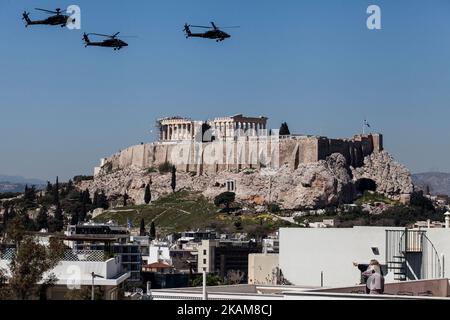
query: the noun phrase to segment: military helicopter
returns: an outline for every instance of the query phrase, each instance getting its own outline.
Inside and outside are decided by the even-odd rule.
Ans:
[[[119,32],[118,32],[113,35],[109,35],[93,33],[87,33],[89,34],[84,33],[83,38],[85,42],[85,47],[92,46],[107,47],[114,48],[114,50],[119,50],[123,48],[121,47],[126,47],[129,45],[125,42],[116,37],[121,33]],[[90,35],[94,35],[103,37],[107,37],[108,39],[98,42],[94,42],[90,41],[89,37]]]
[[[62,12],[60,8],[55,9],[55,11],[48,10],[44,9],[36,8],[34,9],[37,10],[45,12],[48,14],[55,14],[44,20],[42,20],[32,21],[29,16],[31,14],[28,12],[24,11],[22,20],[26,21],[26,28],[30,25],[49,25],[53,26],[60,25],[61,27],[65,27],[69,22],[70,17],[68,15],[62,14]],[[72,23],[74,23],[76,19],[72,18]]]
[[[216,26],[214,22],[211,22],[212,27],[204,26],[190,25],[186,23],[184,27],[184,30],[186,34],[186,38],[193,37],[205,38],[210,39],[216,40],[216,42],[220,42],[226,39],[231,37],[230,35],[222,31]],[[197,28],[212,29],[208,31],[207,31],[203,33],[192,33],[190,29],[192,27]],[[231,27],[225,27],[221,29],[230,28],[239,28],[239,26],[233,26]]]

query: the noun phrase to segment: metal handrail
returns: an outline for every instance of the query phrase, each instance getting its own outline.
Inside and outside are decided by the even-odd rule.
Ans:
[[[432,253],[434,253],[433,260],[432,262],[437,262],[436,264],[432,263],[432,269],[435,265],[437,269],[437,276],[437,277],[432,276],[432,277],[429,278],[441,278],[443,276],[442,271],[441,264],[441,260],[439,255],[434,245],[431,241],[426,235],[424,232],[423,236],[431,247]],[[424,269],[424,265],[422,265],[422,272]],[[428,264],[425,264],[425,266],[428,266]],[[432,271],[436,271],[436,270],[432,270]],[[426,270],[428,271],[427,267]],[[433,273],[434,276],[434,272]]]

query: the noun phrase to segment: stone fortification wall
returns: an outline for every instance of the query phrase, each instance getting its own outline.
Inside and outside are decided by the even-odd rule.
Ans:
[[[175,164],[178,171],[212,174],[224,171],[238,171],[244,169],[259,169],[263,167],[277,168],[286,165],[294,171],[302,164],[314,163],[320,160],[324,160],[332,154],[338,153],[344,156],[348,165],[356,168],[364,165],[364,158],[372,154],[383,151],[382,135],[358,135],[351,139],[332,139],[314,136],[290,136],[273,139],[248,137],[225,143],[216,142],[210,143],[200,143],[188,142],[178,143],[174,142],[164,143],[158,142],[130,147],[108,158],[102,159],[102,166],[95,169],[96,175],[129,168],[143,169],[156,168],[163,163],[168,162]]]

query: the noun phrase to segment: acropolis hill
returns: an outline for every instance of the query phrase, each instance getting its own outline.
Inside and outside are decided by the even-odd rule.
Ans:
[[[161,164],[170,163],[176,165],[178,181],[177,185],[181,188],[196,190],[211,198],[222,192],[232,189],[240,200],[260,205],[276,202],[285,209],[322,207],[339,203],[351,202],[357,194],[366,188],[373,189],[394,199],[406,201],[413,189],[409,171],[391,158],[383,149],[383,136],[379,134],[358,134],[351,138],[337,139],[319,136],[291,134],[282,136],[278,134],[278,130],[267,130],[267,117],[246,117],[242,115],[236,115],[203,122],[181,117],[171,117],[158,120],[159,140],[151,143],[132,146],[100,161],[102,166],[95,168],[95,178],[93,182],[85,183],[85,187],[93,190],[102,189],[109,194],[119,196],[126,192],[137,203],[142,203],[144,188],[150,177],[153,184],[153,195],[157,196],[170,192],[169,176],[155,172]]]
[[[365,157],[383,150],[382,134],[355,135],[352,139],[333,139],[317,136],[296,135],[282,136],[268,136],[267,123],[267,117],[251,118],[238,115],[230,117],[218,118],[207,122],[212,136],[214,141],[204,142],[202,128],[204,122],[179,117],[165,118],[158,121],[160,141],[130,147],[109,158],[101,159],[101,166],[95,170],[97,175],[105,165],[112,170],[130,168],[156,168],[164,162],[176,162],[181,144],[186,152],[180,157],[183,163],[177,165],[177,170],[201,174],[206,173],[210,174],[237,169],[258,169],[262,167],[273,167],[288,163],[292,170],[297,169],[300,164],[314,163],[320,160],[324,160],[333,153],[340,153],[345,157],[348,165],[355,167],[362,167]],[[213,149],[216,153],[211,161],[205,161],[205,154]]]

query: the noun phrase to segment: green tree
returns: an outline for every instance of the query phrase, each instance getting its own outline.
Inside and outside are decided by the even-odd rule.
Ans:
[[[80,212],[78,216],[79,220],[79,222],[85,222],[87,217],[87,212],[88,212],[87,208],[87,204],[86,203],[82,203]]]
[[[211,287],[212,286],[219,286],[224,284],[224,281],[219,276],[212,274],[207,274],[206,279],[206,285]],[[200,276],[196,276],[193,280],[191,280],[190,286],[193,287],[198,287],[202,286],[203,282],[203,277],[201,274]]]
[[[47,181],[46,193],[49,194],[51,194],[53,191],[53,187],[51,183],[49,182],[51,181]]]
[[[34,220],[32,220],[29,216],[28,211],[26,208],[22,208],[18,213],[17,216],[20,220],[22,225],[25,229],[27,231],[34,231],[36,230],[36,226]]]
[[[154,221],[152,221],[150,229],[150,238],[152,239],[156,239],[156,230]]]
[[[172,164],[171,166],[170,162],[167,161],[163,163],[158,166],[158,171],[162,174],[169,173],[171,171],[172,167]]]
[[[71,193],[72,192],[76,190],[73,184],[72,180],[69,180],[64,186],[60,192],[60,197],[65,197]]]
[[[123,206],[126,207],[128,203],[127,204],[129,197],[129,196],[126,192],[123,196]]]
[[[245,276],[245,272],[244,272],[240,270],[230,270],[227,272],[226,281],[227,285],[236,285],[241,284]]]
[[[151,193],[150,186],[148,183],[145,188],[144,200],[145,204],[149,204],[151,201]]]
[[[48,246],[42,245],[31,236],[25,234],[20,218],[16,217],[10,225],[7,231],[8,235],[7,239],[15,244],[15,252],[9,264],[10,275],[8,278],[8,286],[13,299],[27,300],[37,295],[43,285],[48,287],[56,282],[56,277],[52,274],[45,276],[48,272],[58,264],[64,250],[64,246],[61,241],[51,238]]]
[[[8,285],[8,279],[6,270],[2,269],[0,269],[0,301],[9,299],[12,297],[12,293]]]
[[[98,202],[99,196],[98,190],[97,189],[94,193],[93,200],[93,207],[96,208],[94,209],[99,208]]]
[[[23,199],[24,208],[30,209],[31,208],[35,208],[36,206],[36,193],[35,186],[29,187],[26,184],[25,189]]]
[[[56,205],[56,207],[53,219],[52,218],[51,228],[53,232],[59,232],[63,230],[64,224],[64,218],[61,206],[59,202]]]
[[[284,121],[281,125],[279,132],[279,135],[282,136],[290,135],[291,134],[287,123],[285,122]]]
[[[3,229],[6,230],[8,222],[12,219],[10,210],[9,206],[5,206],[5,209],[3,215]]]
[[[243,228],[241,220],[238,220],[234,222],[234,227],[235,227],[238,232],[239,230],[239,232],[243,230]]]
[[[433,204],[431,200],[427,198],[423,195],[423,192],[414,192],[411,196],[410,205],[414,207],[420,208],[424,211],[427,212],[434,212],[436,211]]]
[[[235,193],[231,192],[224,192],[215,197],[214,202],[215,205],[219,207],[219,206],[224,205],[227,212],[229,212],[230,208],[230,206],[235,200]]]
[[[281,211],[279,210],[281,210],[279,205],[275,203],[270,203],[268,206],[268,211],[271,213],[277,213]]]
[[[174,166],[172,166],[171,175],[171,187],[173,192],[175,192],[176,188],[176,167]]]
[[[81,289],[75,290],[68,290],[65,296],[65,299],[68,300],[82,301],[85,300],[91,300],[92,296],[92,290],[91,286],[82,286]],[[94,289],[94,300],[103,300],[104,298],[104,291],[101,287],[95,286]]]
[[[9,222],[6,230],[5,239],[8,242],[14,244],[17,248],[25,237],[26,230],[24,225],[23,225],[21,217],[19,215],[15,215]]]
[[[46,207],[45,206],[40,209],[36,219],[37,229],[40,230],[44,229],[48,229],[49,225],[49,220],[48,211]]]
[[[73,225],[77,225],[80,221],[79,222],[79,217],[78,213],[74,212],[75,213],[72,213],[70,222],[72,226]]]
[[[144,218],[141,218],[140,223],[140,236],[145,236],[146,231],[145,230],[145,223]]]
[[[109,204],[108,199],[106,195],[103,190],[102,191],[98,196],[98,207],[101,208],[105,209],[105,210],[109,208]]]
[[[92,201],[90,197],[90,193],[88,189],[86,189],[83,193],[82,199],[83,203],[85,203],[87,205],[92,205]]]
[[[56,177],[56,181],[54,186],[52,190],[53,192],[53,204],[57,205],[60,204],[59,189],[59,179],[60,178]]]

